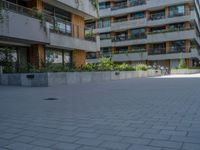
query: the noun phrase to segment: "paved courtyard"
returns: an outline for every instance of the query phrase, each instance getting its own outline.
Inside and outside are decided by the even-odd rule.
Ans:
[[[150,78],[148,79],[138,79],[119,81],[115,81],[100,83],[42,88],[0,87],[0,150],[8,149],[12,150],[200,150],[200,78],[188,79],[190,78],[162,79]],[[58,100],[43,100],[47,98],[58,98]]]

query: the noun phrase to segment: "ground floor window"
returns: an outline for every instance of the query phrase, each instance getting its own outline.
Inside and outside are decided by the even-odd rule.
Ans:
[[[71,52],[66,50],[57,49],[51,48],[46,48],[46,52],[45,50],[46,56],[46,63],[55,64],[59,64],[63,65],[66,64],[70,64],[71,62]]]
[[[27,53],[28,49],[27,47],[11,46],[4,45],[0,45],[0,66],[3,66],[4,70],[2,71],[7,72],[16,72],[20,70],[21,68],[25,68],[26,67],[28,63],[27,62],[28,58],[27,60]]]

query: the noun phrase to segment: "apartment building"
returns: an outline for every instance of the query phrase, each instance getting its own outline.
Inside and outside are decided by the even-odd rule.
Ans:
[[[174,68],[178,66],[180,59],[184,59],[188,67],[199,65],[200,53],[200,13],[200,5],[199,0],[99,0],[99,9],[100,18],[97,23],[91,20],[87,21],[87,27],[97,27],[97,32],[99,33],[101,42],[101,53],[88,53],[87,58],[88,63],[93,63],[98,62],[100,56],[111,57],[114,62],[119,63],[125,62],[131,64],[144,63],[150,65],[156,65],[165,66],[170,68]]]
[[[86,35],[85,19],[93,19],[97,18],[97,12],[92,4],[90,0],[0,0],[0,49],[9,49],[17,66],[26,66],[28,63],[37,67],[41,67],[43,63],[48,62],[55,64],[59,64],[63,65],[73,63],[78,67],[79,67],[85,64],[86,56],[86,52],[97,52],[100,48],[100,44],[94,33],[92,38],[87,36]]]

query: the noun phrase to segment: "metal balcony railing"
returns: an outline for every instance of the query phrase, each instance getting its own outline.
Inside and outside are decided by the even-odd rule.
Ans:
[[[131,36],[125,35],[120,35],[112,37],[112,41],[114,42],[118,42],[122,41],[131,40],[143,39],[147,38],[147,37],[146,33],[139,33],[141,34],[129,35]]]
[[[183,31],[192,30],[195,28],[193,27],[183,27],[177,28],[179,27],[175,28],[177,27],[173,28],[171,28],[167,29],[154,31],[148,32],[149,35],[154,34],[168,33],[171,32],[178,32]]]
[[[155,55],[166,54],[166,48],[151,48],[153,49],[148,49],[148,55]]]
[[[128,0],[125,2],[118,3],[111,7],[111,10],[116,10],[125,8],[138,6],[143,5],[147,4],[146,3],[146,0]]]
[[[124,54],[133,53],[131,54],[136,53],[143,53],[148,51],[145,49],[133,49],[131,50],[127,50],[115,51],[114,54]]]

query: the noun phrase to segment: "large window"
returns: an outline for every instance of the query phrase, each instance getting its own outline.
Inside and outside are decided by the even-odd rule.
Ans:
[[[71,35],[72,31],[71,17],[71,13],[67,12],[63,10],[53,6],[45,3],[44,6],[44,10],[45,14],[49,15],[45,18],[48,18],[48,22],[50,23],[50,27],[51,29],[55,29],[59,31],[60,32],[65,33],[69,35]]]
[[[110,23],[110,18],[101,18],[100,20],[99,18],[98,25],[99,28],[110,27],[111,21]]]
[[[184,40],[181,40],[177,41],[172,41],[172,43],[170,44],[172,44],[171,48],[171,52],[185,52],[186,51],[185,46],[185,41]]]
[[[63,50],[61,50],[48,48],[46,50],[46,61],[47,63],[58,64],[66,64],[71,62],[71,59],[70,52]]]
[[[169,15],[170,17],[181,16],[185,14],[185,10],[184,5],[179,5],[177,6],[173,6],[169,8]]]

